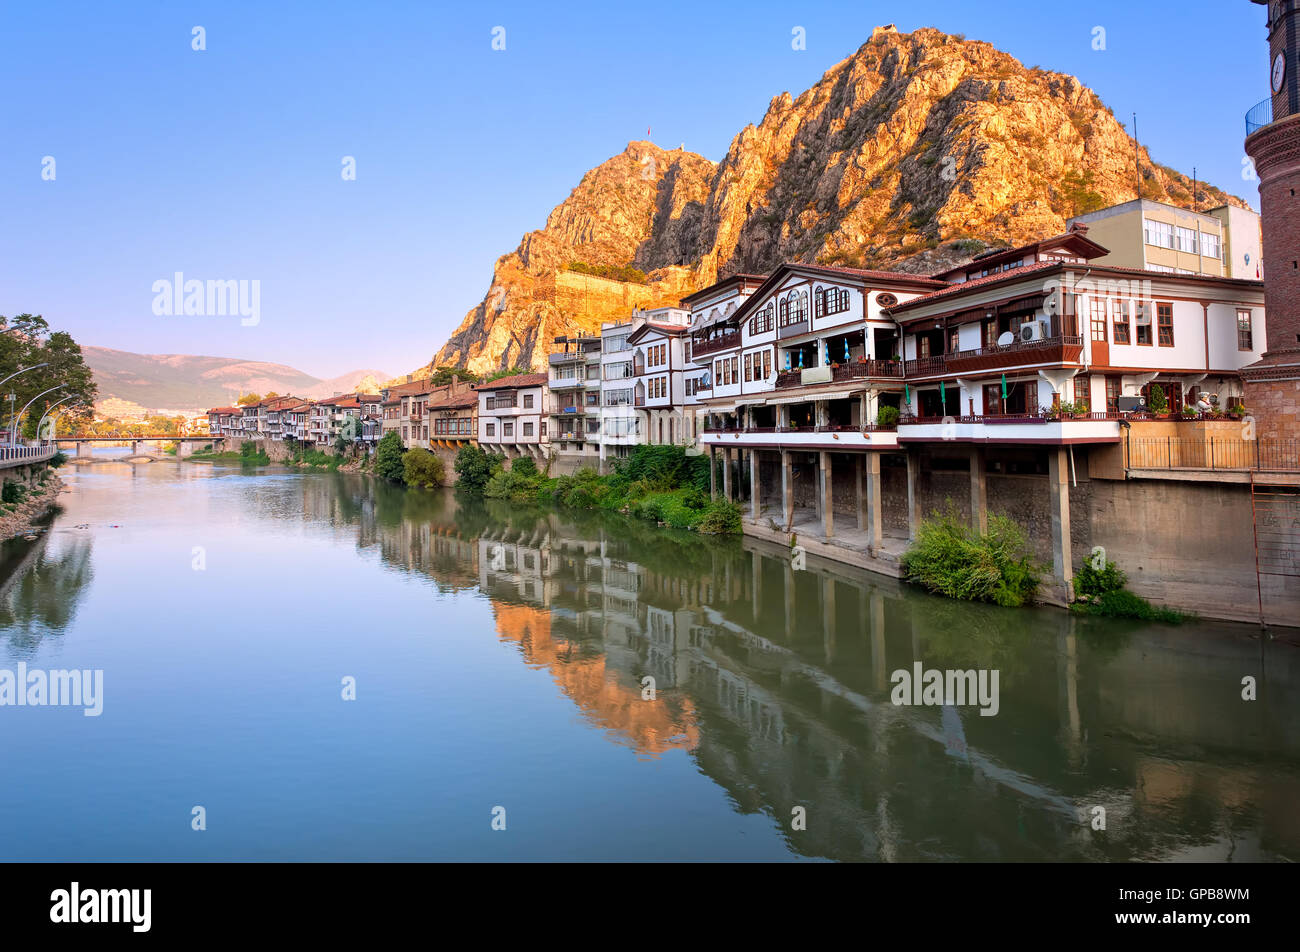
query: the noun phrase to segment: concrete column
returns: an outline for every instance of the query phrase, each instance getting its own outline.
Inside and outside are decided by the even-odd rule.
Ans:
[[[791,455],[789,451],[781,449],[782,481],[783,511],[786,529],[792,525],[794,512],[793,479]]]
[[[716,457],[715,446],[709,445],[709,452],[710,478],[710,500],[716,499]]]
[[[821,505],[825,537],[829,539],[834,537],[833,485],[831,456],[829,452],[821,451],[820,459]]]
[[[865,484],[865,474],[866,464],[864,455],[859,455],[854,457],[855,473],[855,510],[858,531],[864,531],[867,527],[866,497]]]
[[[1066,447],[1057,447],[1048,450],[1049,470],[1049,494],[1051,529],[1051,547],[1053,559],[1054,576],[1066,599],[1073,600],[1070,511],[1069,496],[1069,470]]]
[[[729,502],[733,500],[732,483],[732,452],[730,448],[723,448],[723,490],[725,499]]]
[[[909,450],[906,457],[907,463],[907,483],[908,539],[915,541],[921,520],[921,507],[919,495],[919,454]]]
[[[751,518],[756,524],[759,520],[761,508],[760,504],[759,455],[760,451],[753,449],[749,451],[750,473]]]
[[[882,483],[880,467],[880,455],[876,453],[866,453],[863,466],[865,472],[866,490],[866,510],[868,542],[872,555],[877,554],[882,546],[883,526],[882,495]]]
[[[972,445],[970,453],[970,485],[971,525],[977,532],[986,533],[988,522],[986,456],[985,447]]]

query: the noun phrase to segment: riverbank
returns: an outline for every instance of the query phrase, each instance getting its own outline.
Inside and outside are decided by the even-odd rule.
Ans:
[[[50,470],[46,480],[27,490],[22,500],[16,503],[0,506],[0,541],[28,534],[39,528],[36,524],[57,504],[57,497],[64,488],[64,483],[54,471]]]

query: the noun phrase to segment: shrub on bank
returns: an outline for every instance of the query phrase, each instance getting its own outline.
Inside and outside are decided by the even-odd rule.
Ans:
[[[1075,603],[1070,606],[1072,611],[1114,618],[1122,618],[1178,624],[1193,616],[1172,609],[1153,605],[1145,599],[1126,589],[1127,575],[1112,561],[1105,561],[1099,568],[1093,560],[1088,560],[1074,577]]]
[[[0,502],[7,504],[16,504],[22,502],[27,493],[26,487],[21,483],[14,481],[5,481],[0,492]]]
[[[381,438],[376,449],[374,470],[376,475],[391,482],[403,482],[405,477],[405,468],[403,460],[403,448],[400,436],[396,430],[392,430]]]
[[[443,462],[437,455],[424,448],[412,448],[406,452],[403,458],[403,480],[408,485],[430,489],[442,486],[446,474]]]
[[[68,456],[61,451],[57,451],[48,461],[48,465],[52,468],[57,468],[65,465],[68,461]]]
[[[482,497],[494,472],[504,461],[504,457],[497,454],[489,454],[479,446],[466,444],[459,449],[453,466],[458,478],[456,486],[458,492],[473,498]]]
[[[901,562],[905,578],[931,591],[955,599],[988,602],[1004,606],[1020,606],[1032,600],[1040,584],[1040,569],[1029,557],[1024,532],[1009,519],[999,516],[990,517],[988,533],[981,534],[967,527],[952,508],[923,521],[918,531],[916,542],[904,555]]]

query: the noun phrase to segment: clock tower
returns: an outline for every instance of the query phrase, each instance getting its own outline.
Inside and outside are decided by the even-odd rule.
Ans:
[[[1247,410],[1256,418],[1256,433],[1259,439],[1294,439],[1300,436],[1300,0],[1251,0],[1266,9],[1269,44],[1269,97],[1247,113],[1245,152],[1253,159],[1259,183],[1266,309],[1266,351],[1261,360],[1242,369]]]

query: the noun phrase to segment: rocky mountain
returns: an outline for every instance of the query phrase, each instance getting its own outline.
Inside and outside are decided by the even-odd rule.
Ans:
[[[101,402],[114,401],[110,404],[120,415],[127,407],[178,412],[193,412],[233,403],[238,394],[246,392],[292,394],[314,399],[375,385],[389,376],[380,370],[360,369],[332,379],[321,379],[285,365],[232,358],[189,355],[146,355],[93,346],[82,346],[83,357],[93,371]]]
[[[1072,215],[1136,197],[1135,142],[1106,105],[1075,77],[1023,64],[990,45],[926,28],[902,35],[891,26],[876,28],[867,42],[796,98],[785,92],[772,100],[761,122],[741,130],[718,165],[698,155],[638,141],[586,174],[567,199],[551,212],[544,228],[527,234],[515,251],[497,260],[492,287],[431,361],[483,372],[519,364],[541,369],[556,334],[595,330],[601,321],[639,306],[665,305],[727,273],[767,271],[785,259],[927,273],[963,261],[989,245],[1007,245],[1058,232]],[[1200,209],[1246,202],[1202,182],[1193,197],[1191,178],[1155,162],[1141,149],[1141,196]]]

